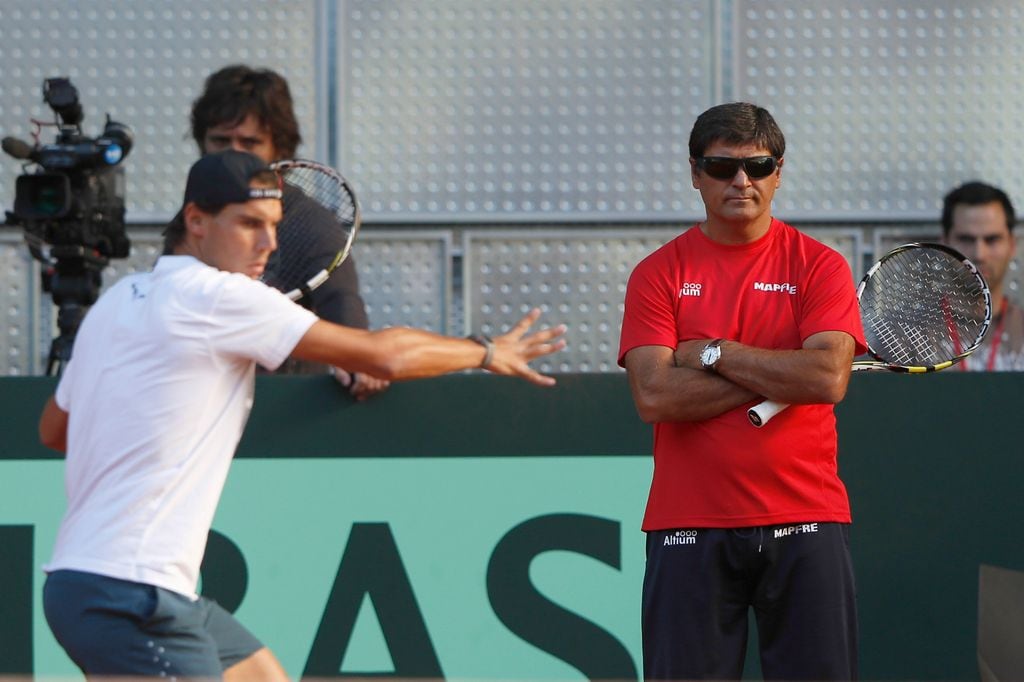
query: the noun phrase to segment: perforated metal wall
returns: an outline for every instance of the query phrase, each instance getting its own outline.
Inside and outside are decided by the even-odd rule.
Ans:
[[[136,2],[125,0],[13,0],[0,5],[0,134],[29,139],[29,118],[53,119],[40,94],[43,78],[70,74],[81,93],[87,135],[99,133],[106,112],[136,129],[136,147],[125,162],[130,222],[139,226],[165,221],[178,207],[186,171],[197,153],[188,135],[188,110],[208,73],[231,62],[276,68],[289,78],[306,142],[300,154],[334,161],[358,189],[367,224],[355,249],[372,325],[410,324],[453,333],[501,330],[529,304],[541,303],[574,327],[570,348],[550,370],[613,370],[622,292],[632,264],[677,230],[637,227],[642,223],[685,224],[704,215],[699,197],[689,184],[686,143],[694,117],[717,101],[748,99],[771,108],[788,138],[787,161],[774,212],[841,251],[859,278],[865,262],[906,237],[936,233],[942,197],[949,188],[973,177],[998,184],[1024,206],[1024,171],[1015,161],[1024,137],[1016,115],[1024,106],[1024,6],[1017,0],[835,0],[815,4],[793,0],[573,0],[510,3],[498,0],[296,0]],[[16,229],[0,231],[4,318],[0,373],[39,372],[54,329],[52,304],[38,289],[38,270],[24,253]],[[142,234],[131,260],[113,262],[104,283],[155,258],[158,240]],[[0,206],[10,209],[19,164],[0,156]],[[1009,294],[1022,300],[1023,249],[1010,273]],[[463,270],[449,235],[465,231]],[[401,223],[402,230],[374,231],[375,223]],[[51,142],[55,131],[44,129],[39,140]]]
[[[363,230],[354,247],[360,287],[372,328],[395,326],[412,326],[440,333],[450,333],[452,239],[450,232],[436,231],[381,231]]]
[[[338,34],[340,75],[338,157],[344,170],[360,182],[367,217],[374,220],[435,220],[455,218],[474,220],[620,218],[658,214],[697,214],[697,198],[689,188],[686,142],[692,119],[712,102],[715,32],[711,1],[563,0],[559,2],[481,2],[477,0],[434,0],[425,3],[396,0],[349,0],[340,2]]]
[[[30,117],[52,123],[55,117],[42,98],[42,82],[48,77],[71,76],[85,113],[82,132],[91,137],[101,133],[107,113],[134,129],[135,145],[125,162],[129,219],[140,222],[170,219],[180,204],[186,172],[198,153],[190,135],[189,112],[193,100],[200,94],[206,76],[224,65],[241,62],[276,68],[289,79],[308,155],[319,154],[316,105],[317,79],[326,76],[316,60],[317,28],[317,0],[234,2],[227,0],[176,0],[172,2],[131,2],[124,0],[10,0],[0,4],[0,134],[31,140]],[[15,178],[21,171],[15,159],[0,157],[0,205],[12,206]],[[55,128],[43,128],[39,141],[50,144],[57,137]]]
[[[626,280],[637,262],[676,235],[679,231],[669,228],[550,231],[535,233],[524,231],[469,231],[464,234],[463,276],[466,330],[492,335],[503,333],[533,306],[543,308],[547,324],[564,323],[569,326],[567,349],[547,361],[538,361],[537,366],[547,372],[600,372],[617,370],[616,357]]]
[[[941,240],[941,226],[937,224],[921,224],[917,225],[899,225],[879,226],[872,231],[872,250],[876,259],[880,257],[897,246],[912,242],[935,242]]]
[[[20,235],[0,233],[0,321],[0,375],[33,375],[35,368],[33,362],[38,340],[36,334],[38,314],[38,271],[24,246]]]
[[[785,189],[777,198],[778,213],[792,220],[825,217],[889,220],[918,218],[933,219],[940,213],[942,196],[953,186],[974,177],[999,184],[1020,202],[1024,201],[1024,168],[1016,161],[1020,151],[1019,113],[1024,100],[1024,6],[1017,0],[990,0],[968,3],[957,0],[922,0],[895,3],[888,0],[835,0],[817,3],[782,0],[735,0],[732,57],[733,97],[763,104],[773,112],[787,137]]]

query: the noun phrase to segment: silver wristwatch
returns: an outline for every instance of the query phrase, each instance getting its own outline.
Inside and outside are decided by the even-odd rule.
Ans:
[[[707,344],[700,353],[700,361],[703,369],[714,372],[718,370],[716,367],[721,357],[721,345],[724,339],[715,339]]]

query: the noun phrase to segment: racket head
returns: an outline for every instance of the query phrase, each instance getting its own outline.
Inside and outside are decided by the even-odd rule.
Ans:
[[[274,162],[271,167],[279,176],[284,191],[283,216],[277,231],[278,248],[268,262],[264,282],[282,291],[293,300],[299,300],[324,283],[349,255],[361,223],[361,211],[354,189],[337,170],[314,161],[294,159]]]
[[[975,265],[955,249],[939,243],[914,242],[896,247],[871,267],[858,286],[857,296],[869,353],[876,361],[854,363],[854,370],[877,369],[913,373],[931,372],[946,369],[969,355],[978,348],[988,330],[992,314],[991,295],[987,284]],[[878,362],[885,367],[871,366]]]

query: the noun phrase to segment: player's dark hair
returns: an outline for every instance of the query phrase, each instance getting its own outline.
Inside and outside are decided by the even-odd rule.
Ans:
[[[766,109],[750,103],[742,102],[734,102],[714,106],[700,115],[695,122],[689,138],[689,154],[694,159],[704,156],[706,149],[718,141],[733,145],[755,144],[769,150],[770,154],[779,160],[783,157],[785,150],[785,138],[773,117]]]
[[[184,205],[173,219],[168,223],[163,232],[164,242],[162,255],[171,255],[177,246],[183,242],[186,234],[184,212]],[[249,182],[251,186],[266,188],[273,188],[280,187],[280,179],[274,171],[267,169],[254,174]],[[212,215],[216,215],[225,208],[228,204],[214,205],[205,205],[197,202],[196,205],[204,212]]]
[[[193,103],[191,114],[192,135],[202,153],[207,130],[212,127],[223,125],[233,126],[242,122],[251,113],[269,130],[278,159],[294,158],[296,149],[302,140],[289,86],[284,77],[271,69],[256,69],[240,64],[225,67],[212,74],[206,79],[203,93]]]
[[[1006,218],[1008,231],[1012,232],[1016,221],[1014,208],[1007,194],[1002,190],[996,187],[980,181],[971,181],[963,184],[949,192],[943,199],[942,220],[943,236],[948,236],[953,224],[953,213],[956,206],[961,205],[977,206],[997,202],[1002,205]]]

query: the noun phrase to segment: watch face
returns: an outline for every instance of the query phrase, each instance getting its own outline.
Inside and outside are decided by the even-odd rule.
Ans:
[[[701,362],[704,367],[711,367],[720,358],[720,347],[716,346],[710,346],[705,348],[704,348],[701,354]]]

